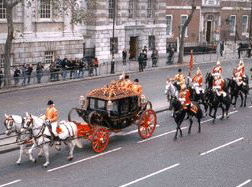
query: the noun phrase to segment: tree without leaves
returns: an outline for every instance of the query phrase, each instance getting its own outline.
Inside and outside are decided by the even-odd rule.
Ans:
[[[181,31],[179,37],[179,49],[178,60],[178,64],[182,64],[183,63],[184,51],[184,42],[186,29],[191,21],[194,13],[196,9],[196,7],[195,0],[182,0],[182,2],[186,2],[190,3],[192,8],[188,17],[181,29]]]
[[[72,24],[82,23],[86,23],[91,16],[92,16],[92,12],[91,11],[96,5],[97,0],[88,0],[86,1],[87,5],[85,8],[83,5],[79,4],[78,0],[46,0],[45,3],[52,3],[53,10],[57,10],[58,14],[58,16],[62,16],[68,9],[71,14],[71,20]],[[13,13],[14,7],[20,3],[24,4],[24,1],[30,2],[28,4],[32,5],[31,4],[30,0],[3,0],[4,7],[6,8],[7,30],[7,36],[4,48],[4,71],[5,85],[11,85],[11,75],[10,71],[11,57],[11,53],[13,42],[13,40],[15,40],[14,34]]]

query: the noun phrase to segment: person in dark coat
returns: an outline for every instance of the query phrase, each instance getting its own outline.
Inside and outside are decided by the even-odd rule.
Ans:
[[[26,85],[27,71],[27,67],[28,69],[27,64],[24,63],[21,67],[21,69],[23,80],[22,85]]]
[[[33,69],[32,64],[29,64],[27,68],[27,76],[28,80],[27,78],[27,84],[30,84],[30,81]]]
[[[140,53],[138,58],[139,68],[139,72],[142,72],[144,68],[144,57],[143,53]]]
[[[14,81],[14,85],[17,86],[19,82],[19,77],[20,79],[21,72],[17,66],[14,71],[14,76],[13,74]]]
[[[4,75],[2,69],[0,69],[0,90],[2,88],[2,84],[4,81]]]
[[[125,48],[122,52],[123,64],[124,65],[126,65],[127,53],[126,49]]]
[[[151,55],[152,63],[152,67],[157,67],[158,57],[158,51],[155,49],[154,49]]]
[[[44,66],[40,63],[42,62],[38,62],[36,67],[36,71],[37,83],[41,83],[41,79],[43,75],[43,70]]]

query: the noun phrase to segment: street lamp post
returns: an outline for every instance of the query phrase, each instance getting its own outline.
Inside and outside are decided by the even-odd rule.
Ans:
[[[112,0],[113,6],[113,24],[112,39],[112,44],[111,42],[112,48],[112,54],[111,69],[110,74],[114,74],[115,72],[115,66],[114,68],[115,64],[115,60],[114,56],[115,50],[115,40],[114,36],[115,28],[115,0]]]

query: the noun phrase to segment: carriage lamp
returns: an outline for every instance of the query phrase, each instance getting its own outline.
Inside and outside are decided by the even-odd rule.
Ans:
[[[79,100],[80,102],[81,107],[83,108],[85,104],[85,97],[84,96],[80,96]]]

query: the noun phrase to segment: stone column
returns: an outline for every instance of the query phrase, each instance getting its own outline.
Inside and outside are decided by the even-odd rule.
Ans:
[[[29,37],[32,33],[33,32],[32,29],[32,21],[33,13],[32,9],[34,1],[28,0],[24,0],[23,9],[23,33],[24,37]]]

